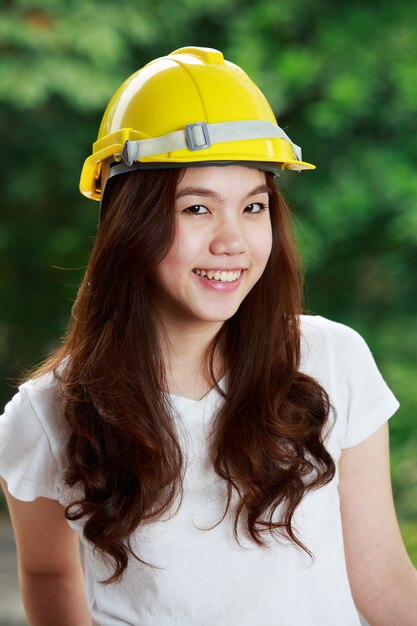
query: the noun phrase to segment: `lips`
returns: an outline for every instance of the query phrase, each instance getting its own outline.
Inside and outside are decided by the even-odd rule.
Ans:
[[[211,270],[207,270],[195,268],[194,267],[193,272],[200,276],[201,276],[208,280],[212,280],[222,282],[233,282],[239,279],[241,275],[242,270],[216,270],[218,269]]]

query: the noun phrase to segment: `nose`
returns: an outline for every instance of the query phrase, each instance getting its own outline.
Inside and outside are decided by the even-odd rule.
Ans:
[[[234,217],[224,217],[218,224],[213,234],[210,246],[210,251],[216,255],[224,254],[229,255],[236,255],[244,253],[246,249],[245,239],[243,230],[237,219]]]

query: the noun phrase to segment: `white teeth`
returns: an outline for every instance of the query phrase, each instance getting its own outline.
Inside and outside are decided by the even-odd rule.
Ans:
[[[241,270],[235,271],[216,271],[210,270],[208,271],[197,269],[192,270],[198,275],[205,277],[210,280],[214,279],[215,280],[221,282],[231,282],[235,281],[239,279],[241,274]]]

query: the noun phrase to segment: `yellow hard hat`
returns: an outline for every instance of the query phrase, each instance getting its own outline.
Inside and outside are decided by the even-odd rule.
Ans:
[[[272,109],[262,93],[241,68],[225,60],[221,52],[212,48],[183,47],[166,56],[153,60],[127,79],[113,96],[104,114],[92,155],[85,160],[81,176],[80,190],[87,197],[100,200],[105,183],[109,176],[134,169],[184,167],[201,164],[223,164],[240,162],[275,171],[287,168],[292,170],[315,169],[314,165],[302,161],[301,150],[278,125]]]

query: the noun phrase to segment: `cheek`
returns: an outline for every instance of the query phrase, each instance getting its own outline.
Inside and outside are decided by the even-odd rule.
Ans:
[[[172,277],[177,273],[179,260],[178,257],[178,239],[176,238],[168,252],[159,264],[154,269],[152,273],[152,279],[156,288],[161,287],[165,287],[167,283],[169,283]]]
[[[180,276],[182,271],[192,269],[194,266],[193,262],[199,250],[201,250],[201,244],[198,237],[183,229],[178,232],[170,249],[164,258],[155,269],[155,275],[160,278],[165,277]]]
[[[167,275],[171,275],[177,265],[176,255],[172,253],[172,248],[168,253],[163,259],[155,268],[153,274],[156,279],[159,280]]]
[[[178,269],[187,269],[189,270],[195,267],[196,262],[201,254],[205,249],[204,234],[195,229],[188,229],[184,227],[180,229],[176,242],[176,246],[171,249],[173,261],[177,264]]]
[[[270,226],[262,230],[261,232],[254,234],[252,245],[252,249],[258,263],[263,269],[267,263],[271,253],[272,247],[272,230]]]

